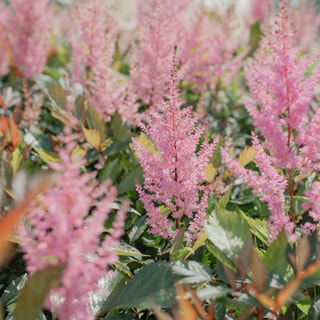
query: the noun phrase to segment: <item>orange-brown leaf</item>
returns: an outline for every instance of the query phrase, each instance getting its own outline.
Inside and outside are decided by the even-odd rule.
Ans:
[[[11,141],[13,149],[17,146],[20,140],[21,136],[18,129],[18,125],[14,122],[12,114],[10,114],[10,129]]]
[[[4,134],[6,133],[9,126],[9,121],[3,114],[0,120],[0,125],[2,133]]]

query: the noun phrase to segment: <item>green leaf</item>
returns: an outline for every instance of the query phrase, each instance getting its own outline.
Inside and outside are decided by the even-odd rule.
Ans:
[[[180,277],[172,272],[172,266],[168,263],[163,261],[156,263],[151,263],[140,270],[134,277],[134,278],[128,281],[127,285],[120,289],[118,293],[110,298],[107,299],[98,313],[98,315],[103,314],[107,311],[117,308],[142,308],[140,309],[150,308],[150,303],[151,299],[156,305],[163,307],[168,307],[171,305],[171,301],[175,296],[175,291],[174,284]]]
[[[147,216],[143,215],[145,216],[140,217],[131,228],[128,234],[130,244],[131,243],[135,241],[143,234],[146,229],[148,225],[146,221]]]
[[[119,173],[117,169],[119,168],[119,159],[117,158],[110,162],[107,162],[99,174],[98,177],[100,183],[108,179],[109,178],[114,182]]]
[[[129,147],[130,141],[127,141],[123,142],[114,142],[103,151],[103,154],[106,156],[110,156],[118,153],[125,150]]]
[[[13,175],[14,177],[19,168],[21,163],[22,157],[21,150],[20,152],[19,148],[15,148],[15,149],[12,154],[11,163]]]
[[[286,235],[284,230],[278,234],[277,238],[273,241],[271,245],[267,250],[263,258],[263,261],[266,268],[270,273],[274,273],[280,275],[278,276],[284,277],[288,264],[288,262],[286,256],[286,252],[288,244]]]
[[[112,130],[114,131],[115,139],[116,137],[117,141],[122,142],[131,141],[131,137],[132,137],[126,124],[122,124],[122,121],[120,116],[117,112],[113,117],[111,124]]]
[[[175,252],[181,249],[183,244],[184,238],[185,229],[185,225],[183,225],[183,226],[179,231],[177,236],[174,240],[174,244],[173,242],[171,253]]]
[[[310,308],[309,312],[308,317],[309,320],[318,320],[320,317],[320,300],[315,300],[317,301],[314,301]]]
[[[225,287],[219,286],[207,286],[197,291],[197,296],[202,300],[204,300],[217,299],[225,296],[233,290],[230,289]]]
[[[250,236],[251,236],[249,226],[246,221],[241,214],[236,212],[232,212],[225,210],[220,210],[218,209],[210,215],[208,222],[204,229],[208,236],[208,239],[221,251],[229,258],[234,258],[238,257],[241,250],[244,245],[247,241]]]
[[[265,245],[269,246],[268,237],[268,231],[267,227],[266,222],[265,220],[258,219],[256,218],[254,219],[245,215],[241,210],[240,212],[244,219],[248,222],[250,229],[251,233],[264,243]]]
[[[172,252],[170,255],[170,261],[176,261],[186,259],[186,257],[190,257],[189,256],[195,252],[189,247],[186,247],[182,248],[177,251]]]
[[[62,88],[61,86],[56,83],[54,85],[48,84],[47,85],[49,96],[49,97],[56,105],[57,106],[62,109],[65,110],[66,102],[66,94]]]
[[[220,208],[221,209],[225,209],[230,198],[232,189],[230,188],[228,192],[221,197],[218,202],[218,204]]]
[[[196,283],[210,281],[211,277],[210,270],[203,265],[195,261],[190,261],[186,262],[180,261],[176,261],[172,263],[172,267],[173,273],[183,277],[179,282],[182,283]]]
[[[135,190],[136,181],[138,181],[140,183],[142,183],[143,179],[143,174],[142,169],[140,166],[136,166],[120,183],[116,186],[118,191],[118,196],[123,194],[131,190]]]
[[[206,246],[209,251],[222,263],[225,265],[234,272],[236,272],[236,268],[233,262],[220,250],[213,244],[207,241]]]
[[[34,146],[33,145],[33,149],[37,152],[39,156],[43,161],[47,163],[54,162],[59,162],[60,160],[60,159],[57,153],[50,151],[45,151],[38,148]]]
[[[99,114],[95,109],[88,105],[87,108],[87,113],[86,118],[88,125],[89,129],[96,130],[100,133],[100,138],[101,138],[100,142],[104,141],[106,139],[107,135],[107,129],[106,125],[104,121],[100,116]]]
[[[155,154],[157,151],[152,140],[150,139],[142,132],[139,137],[135,138],[136,141],[150,151],[151,151],[152,154]]]
[[[125,243],[121,243],[119,247],[112,250],[120,256],[127,256],[139,258],[143,257],[147,257],[149,255],[142,254],[139,250],[134,247],[130,246],[130,245]]]
[[[84,103],[84,97],[82,96],[77,96],[76,100],[75,101],[75,117],[80,121],[80,125],[82,125],[83,126],[85,121],[86,115],[86,111]]]
[[[48,267],[45,269],[37,272],[28,279],[24,287],[21,291],[16,307],[13,314],[13,320],[34,320],[39,314],[42,306],[46,297],[52,288],[57,285],[60,279],[65,268],[65,265],[61,266],[53,267]]]

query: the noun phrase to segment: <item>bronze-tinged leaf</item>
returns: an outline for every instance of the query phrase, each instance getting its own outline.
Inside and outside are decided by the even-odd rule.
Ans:
[[[201,301],[196,292],[196,291],[188,286],[187,288],[190,293],[191,293],[193,301],[193,303],[198,313],[203,319],[208,320],[213,320],[213,319],[210,315],[206,313],[203,307],[202,301]]]
[[[265,285],[267,279],[267,275],[266,270],[262,261],[258,255],[255,248],[252,245],[250,260],[249,266],[251,273],[251,277],[253,286],[257,289],[257,291],[261,293]]]
[[[303,271],[306,266],[310,257],[311,251],[311,250],[308,238],[307,236],[303,236],[300,240],[297,246],[296,253],[296,265],[297,271]]]
[[[4,134],[6,133],[8,128],[9,128],[9,120],[3,115],[2,114],[0,121],[1,132]]]
[[[150,301],[150,305],[155,314],[157,319],[160,320],[174,320],[169,314],[159,309],[153,301]]]
[[[234,291],[236,291],[236,276],[233,271],[224,264],[222,264],[223,266],[223,268],[229,282],[229,283]]]
[[[12,114],[10,114],[10,129],[11,143],[14,150],[18,144],[20,140],[21,136],[18,129],[18,125],[14,122]]]
[[[100,132],[96,129],[87,129],[83,127],[82,129],[84,134],[87,141],[88,142],[98,150],[100,146],[101,142],[101,136]]]
[[[4,109],[4,103],[2,98],[0,94],[0,107]]]
[[[0,260],[4,261],[10,245],[9,238],[13,233],[23,215],[27,213],[28,208],[37,195],[46,189],[53,185],[53,179],[48,179],[45,181],[43,181],[41,185],[36,187],[27,193],[23,202],[13,208],[0,218]]]
[[[275,299],[276,305],[276,310],[278,310],[287,303],[295,292],[296,292],[300,285],[303,279],[303,273],[297,271],[296,278],[294,279],[290,282],[282,289],[278,292]]]
[[[188,293],[188,292],[182,284],[177,284],[176,287],[176,297],[179,307],[180,311],[180,315],[182,313],[183,317],[181,318],[184,320],[197,320],[198,318],[198,313],[194,306],[192,305],[190,297],[190,293]],[[175,317],[179,315],[174,310],[174,309],[173,309]]]

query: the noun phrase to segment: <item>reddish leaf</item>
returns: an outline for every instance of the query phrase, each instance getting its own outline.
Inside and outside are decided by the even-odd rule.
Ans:
[[[4,134],[6,133],[9,126],[9,121],[3,114],[0,120],[0,125],[2,133]]]
[[[21,136],[18,129],[18,125],[14,122],[12,114],[10,114],[10,130],[11,140],[12,148],[15,149],[18,144],[20,140]]]

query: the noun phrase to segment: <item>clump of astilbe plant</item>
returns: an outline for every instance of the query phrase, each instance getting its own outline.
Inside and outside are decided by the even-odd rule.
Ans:
[[[165,93],[165,84],[170,76],[170,59],[173,46],[177,43],[180,43],[180,34],[184,25],[183,22],[190,0],[179,1],[163,0],[148,0],[141,4],[139,8],[138,24],[139,38],[139,47],[133,50],[133,59],[130,70],[130,75],[133,85],[133,89],[146,107],[160,103]]]
[[[158,105],[151,108],[145,114],[145,123],[140,122],[138,127],[153,140],[156,152],[151,151],[133,138],[133,145],[144,173],[144,186],[137,185],[137,190],[147,212],[148,217],[147,221],[150,226],[149,233],[161,235],[165,239],[175,237],[182,225],[182,221],[186,223],[186,236],[189,245],[199,236],[206,221],[206,212],[208,193],[208,187],[202,183],[205,179],[205,168],[213,154],[214,147],[219,140],[218,136],[211,145],[206,137],[202,142],[199,149],[199,144],[205,131],[205,126],[197,123],[197,118],[192,115],[192,107],[180,109],[184,102],[180,98],[176,66],[174,58],[172,73],[166,100]]]
[[[4,30],[7,42],[9,46],[13,64],[21,70],[23,77],[30,79],[31,78],[42,73],[42,69],[45,64],[48,52],[49,46],[48,40],[49,28],[53,12],[49,1],[45,0],[12,0],[8,7],[4,8]]]
[[[92,172],[80,175],[81,166],[85,164],[85,160],[74,161],[72,153],[77,144],[78,134],[72,134],[71,129],[66,127],[62,135],[58,137],[60,142],[65,144],[65,147],[57,147],[61,162],[50,163],[50,167],[61,174],[56,186],[42,193],[35,204],[30,209],[24,225],[20,227],[19,234],[28,272],[32,274],[49,266],[66,265],[59,285],[53,289],[45,304],[51,310],[61,319],[94,319],[89,303],[90,295],[93,292],[99,293],[98,280],[107,274],[109,266],[117,262],[119,256],[112,250],[119,245],[119,239],[123,232],[126,207],[119,210],[107,235],[103,236],[104,230],[104,224],[111,210],[110,206],[116,199],[116,188],[111,186],[109,180],[99,185]]]
[[[254,175],[249,171],[241,168],[222,151],[223,157],[230,169],[234,169],[237,175],[244,178],[245,183],[252,188],[254,193],[264,194],[260,199],[267,203],[271,216],[269,220],[269,239],[271,243],[283,227],[289,239],[294,243],[304,231],[308,233],[319,227],[319,220],[312,215],[308,216],[303,212],[295,212],[294,197],[305,174],[309,175],[314,171],[319,171],[320,149],[320,132],[319,128],[320,110],[310,110],[309,106],[313,99],[313,92],[316,84],[320,77],[320,65],[313,66],[318,58],[300,54],[300,49],[295,47],[294,40],[295,34],[287,14],[287,3],[280,0],[280,9],[276,22],[276,28],[265,37],[256,58],[248,61],[245,70],[245,74],[253,100],[246,99],[245,104],[246,108],[254,120],[254,124],[260,131],[265,140],[262,148],[254,136],[254,145],[257,150],[257,163],[261,176]],[[301,218],[308,222],[298,228]],[[305,192],[310,199],[314,198],[314,193]],[[288,192],[288,202],[285,201],[285,192]],[[269,186],[273,185],[272,191],[266,183],[269,179]],[[256,179],[257,185],[253,184]]]
[[[109,121],[111,116],[117,111],[121,116],[123,122],[132,123],[136,114],[138,106],[135,102],[135,97],[132,92],[130,83],[123,78],[112,69],[113,54],[114,52],[117,33],[117,24],[112,15],[111,9],[106,7],[105,1],[99,0],[92,0],[80,5],[75,10],[73,15],[74,31],[70,33],[70,39],[72,47],[72,61],[71,78],[74,83],[80,83],[83,87],[85,97],[93,108],[99,112],[100,116]]]

